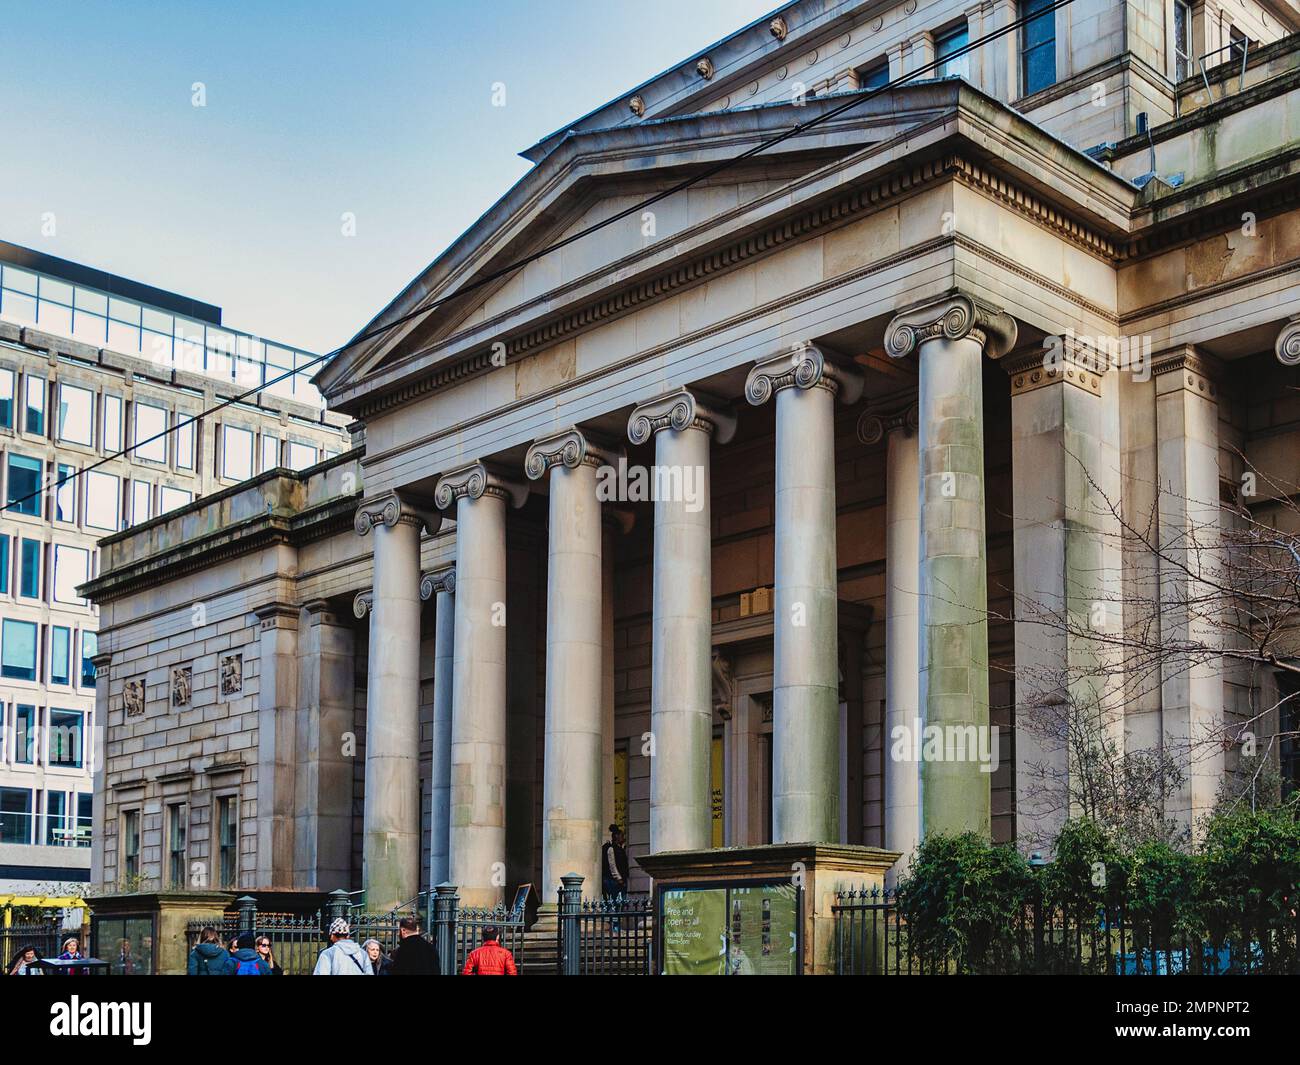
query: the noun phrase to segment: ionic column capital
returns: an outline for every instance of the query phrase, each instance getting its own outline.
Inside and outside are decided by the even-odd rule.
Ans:
[[[353,614],[358,620],[364,619],[371,610],[373,606],[373,590],[366,590],[357,593],[353,601]]]
[[[575,426],[536,441],[528,449],[524,465],[527,477],[531,480],[539,480],[553,467],[561,465],[571,470],[584,465],[595,467],[614,464],[621,453],[621,449],[607,447],[594,441],[582,430]]]
[[[435,489],[434,499],[437,506],[442,509],[450,508],[460,498],[479,499],[486,495],[504,499],[516,508],[521,507],[527,498],[528,490],[526,485],[488,466],[481,461],[476,461],[440,476]]]
[[[901,403],[883,403],[870,407],[862,413],[858,420],[856,430],[858,439],[863,443],[869,445],[877,444],[890,432],[900,431],[907,435],[914,435],[919,429],[918,404],[913,398]]]
[[[441,593],[453,595],[455,591],[456,575],[455,566],[451,565],[422,575],[420,585],[420,598],[426,601]]]
[[[891,357],[902,358],[914,352],[924,342],[935,339],[955,341],[969,337],[978,341],[990,358],[999,359],[1014,346],[1017,336],[1017,327],[1014,319],[1002,309],[992,307],[966,294],[958,292],[901,311],[891,322],[885,333],[885,348]]]
[[[394,492],[389,492],[360,503],[355,515],[354,526],[357,535],[366,536],[377,524],[392,528],[400,524],[410,524],[427,530],[430,535],[437,534],[442,522],[442,515],[426,505],[423,501]]]
[[[757,361],[749,372],[745,386],[745,395],[749,403],[756,406],[764,404],[778,391],[792,386],[806,390],[821,387],[841,396],[846,402],[853,403],[861,396],[863,376],[848,360],[829,354],[825,349],[808,342],[799,342],[790,350]]]
[[[1282,328],[1276,340],[1275,349],[1277,357],[1282,364],[1288,366],[1300,366],[1300,316],[1295,316]]]
[[[736,423],[734,415],[724,404],[684,387],[637,405],[629,416],[628,439],[635,444],[645,443],[656,433],[664,429],[679,431],[696,429],[715,435],[719,443],[727,443],[734,434]]]

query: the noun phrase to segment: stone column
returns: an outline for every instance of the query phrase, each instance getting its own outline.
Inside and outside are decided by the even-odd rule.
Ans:
[[[919,385],[918,405],[921,519],[920,555],[920,704],[926,729],[964,747],[961,758],[923,761],[921,795],[923,832],[990,832],[990,775],[971,746],[990,743],[988,701],[987,593],[982,383],[983,353],[999,359],[1015,343],[1016,325],[1007,313],[988,307],[963,294],[954,293],[901,312],[886,330],[885,348],[896,359],[917,353]]]
[[[1003,363],[1011,379],[1015,620],[1016,839],[1029,848],[1049,848],[1080,795],[1079,742],[1123,741],[1122,708],[1114,700],[1118,679],[1104,635],[1119,632],[1123,613],[1118,524],[1110,507],[1120,502],[1120,433],[1117,383],[1103,354],[1065,337]]]
[[[348,753],[349,738],[355,733],[355,636],[350,621],[338,615],[326,599],[307,602],[300,621],[296,792],[294,845],[295,887],[329,891],[350,885],[352,850],[353,757]],[[370,595],[368,591],[355,598],[352,613],[361,617],[369,609]]]
[[[295,817],[296,809],[295,773],[298,762],[297,737],[299,607],[277,601],[253,611],[259,622],[259,652],[257,821],[258,841],[253,883],[262,887],[289,888],[293,886]]]
[[[761,405],[776,395],[773,767],[773,842],[839,842],[839,802],[840,742],[834,404],[837,395],[851,403],[861,394],[862,377],[850,364],[829,359],[820,348],[805,344],[756,363],[749,373],[744,391],[751,405]]]
[[[1216,576],[1220,523],[1217,364],[1188,345],[1158,355],[1151,361],[1155,384],[1160,558],[1158,562],[1162,646],[1215,647],[1223,637],[1215,610],[1216,594],[1207,579]],[[1184,786],[1167,801],[1167,812],[1185,828],[1195,830],[1198,821],[1213,808],[1223,769],[1223,716],[1224,690],[1221,661],[1199,651],[1184,655],[1166,655],[1162,660],[1161,697],[1161,738],[1167,752],[1184,766]]]
[[[651,762],[650,852],[708,848],[711,839],[710,774],[712,696],[710,444],[714,436],[723,444],[734,434],[734,415],[706,404],[695,393],[683,388],[634,407],[627,432],[634,445],[656,438],[651,727],[654,750]]]
[[[600,893],[604,740],[603,674],[602,515],[596,492],[598,467],[610,465],[610,456],[594,445],[583,431],[575,427],[535,442],[528,450],[524,468],[530,480],[540,480],[550,471],[546,644],[545,739],[543,775],[543,847],[541,897],[543,906],[551,906],[565,873],[581,874],[589,898]]]
[[[414,898],[419,892],[420,830],[419,815],[419,765],[420,527],[436,534],[442,517],[393,492],[360,505],[354,524],[359,536],[375,532],[367,692],[365,792],[364,799],[363,877],[367,908],[378,913]]]
[[[452,702],[449,879],[459,887],[461,903],[466,906],[491,906],[503,901],[506,864],[506,750],[507,746],[506,567],[506,506],[523,506],[527,488],[488,469],[482,462],[475,462],[440,477],[435,492],[435,501],[442,510],[456,505],[456,593],[454,599],[454,657]]]
[[[920,839],[920,765],[914,756],[912,739],[920,728],[919,673],[919,626],[920,604],[919,577],[920,508],[917,406],[910,397],[901,402],[887,403],[864,413],[858,424],[858,438],[869,445],[886,439],[885,714],[884,847],[903,855],[891,871],[891,883],[899,869],[906,869]]]
[[[455,616],[455,566],[449,566],[423,576],[420,587],[421,600],[435,599],[434,693],[430,814],[431,827],[429,888],[449,881],[450,865],[451,762]]]

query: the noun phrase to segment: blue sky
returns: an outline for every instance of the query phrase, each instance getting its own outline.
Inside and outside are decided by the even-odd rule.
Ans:
[[[590,0],[431,2],[336,0],[166,0],[4,0],[0,16],[0,134],[8,152],[0,170],[0,238],[219,304],[227,325],[323,352],[347,339],[530,167],[516,153],[567,122],[779,5],[777,0]],[[492,86],[506,85],[506,106],[492,106]],[[355,215],[355,237],[342,235],[344,213]],[[205,107],[193,106],[195,82],[204,83]]]

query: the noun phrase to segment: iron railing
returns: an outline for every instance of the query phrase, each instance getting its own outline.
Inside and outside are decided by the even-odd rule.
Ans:
[[[1300,917],[1294,912],[1277,920],[1238,923],[1204,935],[1181,930],[1173,920],[1140,916],[1122,897],[1104,904],[1045,905],[1040,897],[1016,911],[1005,928],[952,938],[946,946],[921,945],[911,934],[894,892],[876,888],[839,892],[833,910],[835,933],[835,972],[842,975],[881,975],[991,973],[1019,974],[1154,975],[1300,974]]]
[[[5,966],[3,971],[6,975],[17,958],[19,951],[27,947],[34,947],[39,958],[50,959],[56,958],[62,950],[62,942],[70,936],[79,936],[79,931],[69,932],[64,930],[61,916],[40,921],[17,923],[0,928],[0,963]]]
[[[559,975],[649,975],[653,973],[653,912],[649,896],[608,896],[593,900],[581,898],[582,877],[572,873],[563,877],[559,893],[559,920],[557,930],[557,954]]]

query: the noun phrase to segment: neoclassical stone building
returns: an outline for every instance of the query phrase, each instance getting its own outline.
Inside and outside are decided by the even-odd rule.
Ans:
[[[243,888],[365,888],[374,907],[450,879],[466,902],[487,902],[528,881],[549,901],[562,872],[596,882],[604,825],[626,824],[633,854],[768,842],[845,841],[909,852],[923,832],[970,829],[1030,845],[1071,809],[1068,747],[1026,724],[1045,707],[1104,701],[1117,712],[1101,726],[1121,747],[1187,757],[1166,813],[1191,830],[1236,764],[1228,728],[1289,682],[1192,653],[1139,677],[1116,647],[1131,630],[1154,624],[1166,644],[1192,648],[1203,638],[1188,544],[1248,509],[1256,521],[1285,520],[1300,482],[1300,181],[1292,116],[1300,102],[1300,9],[1289,0],[1236,4],[1079,0],[965,56],[953,53],[1042,4],[937,0],[797,0],[529,148],[535,168],[375,317],[371,329],[437,305],[339,356],[315,380],[332,409],[356,419],[353,451],[298,475],[277,471],[104,542],[104,572],[88,589],[103,611],[99,699],[108,759],[97,784],[96,879],[114,884],[123,811],[144,809],[147,827],[184,794],[226,798],[227,859],[191,855],[196,874]],[[122,716],[123,687],[194,660],[194,678],[233,686],[188,715],[152,698],[141,721]],[[146,827],[145,868],[163,863],[163,834]],[[1247,471],[1266,471],[1271,488],[1242,496]],[[1295,769],[1286,742],[1267,747],[1284,774]],[[944,756],[914,757],[932,727]],[[746,151],[801,124],[798,133],[759,153]],[[923,75],[875,95],[875,85],[919,71]],[[1122,532],[1155,530],[1144,550]],[[1284,732],[1285,705],[1263,725]]]

